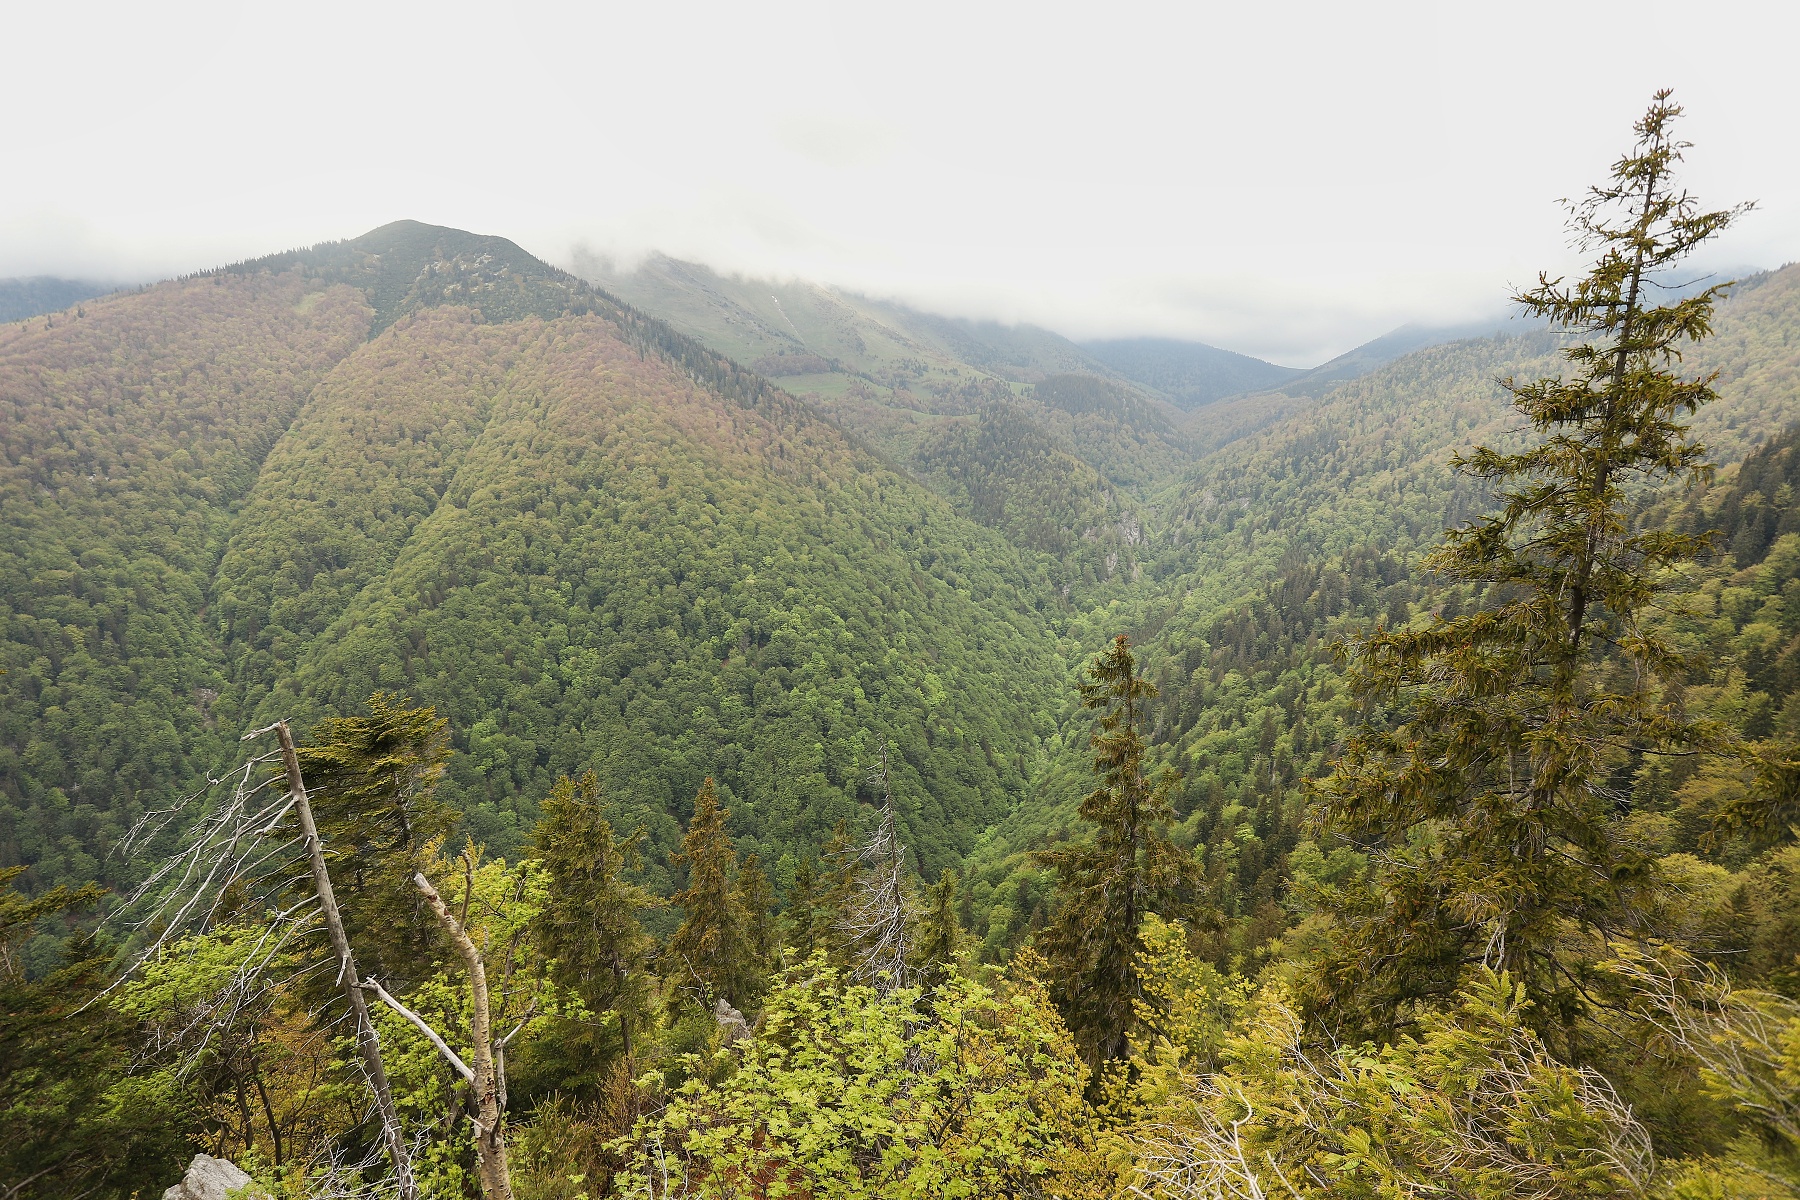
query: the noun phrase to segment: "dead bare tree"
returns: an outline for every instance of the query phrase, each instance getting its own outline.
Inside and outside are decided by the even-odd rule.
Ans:
[[[148,813],[137,822],[118,847],[129,858],[230,784],[230,794],[203,814],[176,854],[166,859],[127,899],[123,911],[137,915],[136,928],[151,935],[122,979],[189,933],[211,929],[223,910],[261,909],[262,933],[212,1002],[192,1009],[180,1027],[164,1031],[171,1042],[185,1046],[191,1063],[211,1038],[232,1027],[245,1005],[268,989],[270,972],[300,938],[324,929],[331,955],[300,969],[334,968],[336,985],[349,1007],[365,1079],[369,1086],[400,1200],[418,1200],[411,1156],[386,1075],[378,1034],[368,1012],[354,957],[327,869],[325,852],[302,777],[292,736],[284,721],[243,735],[244,742],[275,732],[279,749],[247,760],[226,779],[210,779],[204,788],[169,808]]]
[[[853,976],[884,994],[907,985],[911,952],[911,922],[905,887],[905,848],[898,835],[894,814],[889,771],[889,748],[885,738],[881,742],[879,762],[870,773],[869,783],[883,797],[879,820],[867,839],[853,853],[861,868],[852,894],[840,921],[840,933],[850,952]]]
[[[504,1070],[504,1040],[496,1041],[486,971],[481,953],[465,927],[421,872],[413,879],[467,969],[470,981],[470,1032],[472,1065],[450,1047],[445,1038],[418,1014],[389,993],[377,980],[371,979],[364,985],[385,1004],[418,1028],[471,1090],[475,1107],[470,1119],[475,1128],[479,1176],[483,1195],[490,1200],[510,1200],[512,1194],[506,1156],[504,1129],[506,1090]]]
[[[486,1200],[510,1200],[512,1195],[505,1137],[505,1117],[508,1103],[505,1062],[506,1048],[536,1014],[536,999],[529,1002],[509,1033],[497,1037],[498,1014],[520,962],[522,941],[519,935],[497,948],[501,971],[500,1004],[496,1004],[489,978],[487,957],[471,933],[467,915],[475,894],[476,852],[472,845],[462,856],[465,884],[458,912],[454,912],[423,872],[413,874],[413,883],[435,915],[439,925],[467,969],[470,993],[469,1054],[466,1060],[430,1022],[396,998],[374,978],[362,986],[419,1030],[469,1089],[473,1103],[469,1118],[475,1129],[480,1184]]]

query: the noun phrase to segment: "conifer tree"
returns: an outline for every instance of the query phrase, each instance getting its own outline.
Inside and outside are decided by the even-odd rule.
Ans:
[[[712,777],[708,777],[697,794],[693,815],[675,862],[687,868],[687,886],[672,899],[684,910],[684,918],[667,945],[667,975],[679,990],[693,996],[709,1011],[720,998],[737,1006],[761,990],[754,950],[747,939],[748,923],[737,891],[738,855],[724,825],[729,811],[720,806]]]
[[[650,994],[644,960],[651,944],[636,915],[657,901],[623,877],[628,863],[636,855],[638,838],[617,839],[605,813],[604,799],[596,776],[590,770],[578,780],[560,777],[543,805],[534,845],[548,875],[548,897],[534,925],[541,953],[552,962],[551,981],[579,997],[589,1014],[585,1022],[569,1022],[550,1040],[566,1076],[578,1087],[597,1085],[606,1067],[619,1058],[631,1062],[648,1017]],[[616,1015],[616,1026],[600,1024],[608,1013]]]
[[[816,868],[811,858],[803,858],[795,869],[794,879],[783,916],[784,942],[794,963],[806,963],[823,944],[819,892]]]
[[[814,928],[817,947],[826,950],[832,965],[846,969],[850,964],[850,947],[842,932],[850,921],[856,897],[860,889],[863,866],[859,847],[846,820],[838,819],[821,853],[821,860],[827,867],[820,892],[820,923]]]
[[[1636,145],[1571,213],[1571,228],[1597,261],[1573,285],[1544,276],[1515,302],[1572,336],[1569,376],[1505,385],[1536,439],[1515,454],[1483,446],[1454,460],[1459,469],[1498,489],[1499,510],[1450,532],[1424,565],[1450,580],[1479,585],[1487,598],[1475,611],[1410,627],[1383,626],[1342,648],[1370,719],[1347,744],[1330,777],[1313,785],[1322,826],[1375,852],[1370,886],[1332,898],[1339,932],[1314,981],[1326,1014],[1381,1027],[1424,1005],[1448,1004],[1474,966],[1506,972],[1532,995],[1531,1017],[1564,1055],[1584,1002],[1584,965],[1595,937],[1649,934],[1658,885],[1652,859],[1618,834],[1619,801],[1610,777],[1635,756],[1691,753],[1719,747],[1720,730],[1685,714],[1674,687],[1688,664],[1642,621],[1676,565],[1701,549],[1701,539],[1645,525],[1638,516],[1657,485],[1703,478],[1706,452],[1681,421],[1714,397],[1710,377],[1684,378],[1678,370],[1682,346],[1708,336],[1719,285],[1657,305],[1653,300],[1679,262],[1743,210],[1707,211],[1676,185],[1672,174],[1686,147],[1670,130],[1680,111],[1661,91],[1636,129]]]
[[[1153,780],[1145,777],[1146,744],[1141,733],[1145,703],[1156,696],[1156,688],[1138,670],[1128,636],[1121,634],[1093,661],[1081,689],[1083,707],[1101,713],[1092,739],[1093,769],[1101,785],[1082,800],[1078,814],[1096,829],[1092,843],[1042,852],[1038,858],[1058,873],[1056,908],[1040,944],[1051,966],[1052,990],[1089,1064],[1096,1067],[1125,1055],[1135,1022],[1134,1002],[1144,998],[1136,960],[1144,950],[1139,928],[1147,915],[1179,916],[1201,875],[1198,863],[1170,840],[1167,830],[1173,815],[1170,794],[1177,777],[1166,769]]]
[[[455,826],[457,813],[434,794],[450,754],[448,723],[431,706],[413,707],[405,696],[378,692],[370,698],[368,716],[330,717],[313,726],[310,740],[295,750],[323,839],[331,848],[331,871],[343,904],[343,920],[365,971],[388,980],[408,981],[435,960],[438,934],[435,920],[422,903],[411,878],[428,863],[428,850]]]
[[[953,870],[946,869],[927,891],[920,919],[915,953],[919,966],[917,976],[919,984],[929,991],[939,987],[960,959],[964,936],[958,913],[959,899],[959,878]]]
[[[740,1004],[758,999],[766,985],[768,973],[775,960],[776,936],[773,914],[773,891],[759,856],[753,852],[745,855],[737,872],[735,892],[736,902],[743,916],[746,950],[752,966],[745,978],[754,986],[735,999]]]

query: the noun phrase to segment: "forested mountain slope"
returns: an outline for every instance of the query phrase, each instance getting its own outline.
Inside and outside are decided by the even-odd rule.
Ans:
[[[70,279],[50,276],[33,276],[0,279],[0,322],[14,322],[42,314],[57,312],[114,290],[112,285],[89,280]]]
[[[1119,374],[1159,391],[1184,410],[1192,410],[1233,395],[1271,390],[1306,374],[1302,369],[1281,366],[1198,342],[1168,338],[1149,337],[1098,340],[1081,343],[1083,350]]]
[[[7,468],[5,726],[0,736],[0,861],[33,863],[39,883],[117,874],[97,859],[136,814],[194,784],[251,721],[357,710],[377,687],[401,690],[449,715],[458,750],[445,794],[470,812],[470,831],[505,850],[557,773],[595,766],[624,810],[651,827],[657,865],[702,776],[717,775],[742,835],[771,859],[817,846],[836,817],[854,815],[871,738],[888,735],[902,748],[895,783],[910,841],[931,869],[952,861],[1024,792],[1063,667],[1044,611],[1057,597],[1010,548],[765,381],[499,240],[402,222],[356,240],[273,257],[96,303],[82,319],[0,332],[0,394]]]
[[[727,277],[695,264],[657,257],[626,273],[589,261],[582,269],[598,282],[712,347],[778,380],[948,497],[960,513],[999,531],[1025,553],[1037,557],[1057,585],[1080,605],[1106,592],[1109,582],[1132,573],[1142,524],[1141,498],[1193,461],[1192,442],[1179,410],[1154,388],[1141,386],[1060,336],[1038,328],[946,318],[816,284]]]
[[[0,603],[4,603],[4,673],[0,680],[0,861],[37,863],[46,879],[93,878],[106,847],[132,817],[199,779],[219,746],[210,707],[221,685],[222,649],[208,611],[209,578],[238,501],[253,487],[262,459],[334,363],[365,339],[372,313],[359,292],[290,274],[201,278],[93,301],[77,319],[41,320],[0,330],[0,508]]]
[[[1143,640],[1142,655],[1162,689],[1155,734],[1167,761],[1185,773],[1183,834],[1206,859],[1216,899],[1235,924],[1219,947],[1222,955],[1244,951],[1286,928],[1283,900],[1291,874],[1350,870],[1348,859],[1328,867],[1302,839],[1300,778],[1322,771],[1348,715],[1327,645],[1339,633],[1379,618],[1403,621],[1427,607],[1453,612],[1471,597],[1437,588],[1412,567],[1445,529],[1482,511],[1488,498],[1449,467],[1451,453],[1481,443],[1509,445],[1518,423],[1498,380],[1561,372],[1555,338],[1538,333],[1451,343],[1417,351],[1289,412],[1210,454],[1158,499],[1163,520],[1144,549],[1145,588],[1094,616]],[[1800,418],[1800,266],[1747,279],[1719,309],[1716,335],[1687,364],[1697,372],[1719,371],[1720,398],[1693,422],[1724,470],[1714,493],[1734,486],[1737,462]],[[1008,944],[1043,915],[1049,881],[1019,854],[1068,828],[1083,780],[1066,765],[1044,777],[1041,802],[1021,809],[992,835],[977,857],[971,915],[993,946]],[[1766,547],[1783,527],[1771,492],[1753,491],[1723,505],[1715,520],[1728,542],[1740,536]],[[1737,634],[1721,632],[1712,653],[1731,660]],[[1198,411],[1196,420],[1230,406],[1228,402]]]

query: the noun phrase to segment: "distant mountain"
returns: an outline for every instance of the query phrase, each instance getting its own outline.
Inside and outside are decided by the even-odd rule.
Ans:
[[[778,881],[868,799],[865,769],[876,737],[892,740],[895,795],[910,846],[927,872],[960,861],[986,827],[1028,796],[1029,775],[1060,706],[1064,667],[1051,620],[1062,608],[1039,566],[767,380],[501,239],[403,221],[367,234],[97,300],[66,320],[0,326],[0,759],[0,865],[31,864],[34,885],[131,874],[105,852],[140,813],[166,804],[242,753],[236,734],[259,723],[359,710],[375,689],[401,692],[449,717],[456,751],[441,793],[465,812],[466,831],[498,853],[516,849],[557,774],[596,770],[622,823],[648,831],[656,886],[700,782],[715,777],[743,845],[762,854]]]
[[[834,395],[855,382],[909,394],[915,404],[925,404],[974,382],[993,380],[1029,385],[1052,373],[1085,373],[1111,377],[1114,373],[1067,339],[1039,327],[945,317],[898,304],[811,282],[722,275],[702,265],[656,255],[627,273],[598,258],[578,257],[576,270],[596,285],[802,394]]]
[[[58,312],[80,302],[114,291],[115,285],[88,280],[80,280],[46,276],[0,279],[0,323],[12,322],[46,313]]]
[[[657,256],[629,273],[595,260],[578,260],[579,271],[603,288],[779,383],[952,499],[959,512],[1000,531],[1026,552],[1042,557],[1058,586],[1072,590],[1130,576],[1141,548],[1133,498],[1176,476],[1193,458],[1181,411],[1159,392],[1124,376],[1064,337],[1037,327],[951,318],[817,284],[726,276],[700,265]]]
[[[1522,334],[1538,327],[1529,322],[1501,315],[1491,320],[1444,326],[1407,324],[1356,347],[1308,371],[1299,373],[1279,385],[1279,390],[1291,395],[1321,396],[1339,384],[1359,377],[1417,351],[1460,340]]]
[[[1276,389],[1306,372],[1197,342],[1166,338],[1147,337],[1088,341],[1079,344],[1086,353],[1124,377],[1154,389],[1187,411],[1230,396]]]

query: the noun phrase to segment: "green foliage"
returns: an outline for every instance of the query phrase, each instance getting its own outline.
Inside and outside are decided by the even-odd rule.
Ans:
[[[1202,1195],[1384,1198],[1426,1193],[1478,1200],[1544,1195],[1577,1197],[1642,1196],[1656,1168],[1648,1137],[1601,1077],[1557,1063],[1526,1026],[1524,990],[1503,976],[1485,971],[1458,995],[1454,1011],[1428,1014],[1417,1033],[1384,1047],[1350,1046],[1327,1050],[1306,1045],[1299,1016],[1279,992],[1258,996],[1245,1027],[1228,1039],[1219,1072],[1193,1075],[1168,1101],[1154,1095],[1127,1139],[1135,1146],[1133,1187],[1156,1200]]]
[[[1095,1152],[1095,1126],[1080,1097],[1086,1071],[1043,992],[1031,985],[997,993],[953,973],[937,991],[929,1020],[916,1012],[918,990],[848,986],[816,957],[806,971],[794,972],[769,995],[757,1036],[739,1045],[735,1068],[717,1085],[695,1076],[632,1133],[632,1175],[620,1182],[624,1193],[701,1197],[755,1194],[819,1197],[1099,1196],[1112,1194],[1109,1174]]]
[[[959,913],[959,879],[954,871],[946,871],[928,888],[919,916],[914,952],[920,985],[926,994],[932,994],[962,964],[965,938]]]
[[[140,814],[188,791],[222,745],[215,703],[224,689],[222,659],[205,613],[208,577],[236,505],[254,484],[261,461],[323,375],[365,335],[370,314],[357,293],[288,274],[188,282],[93,301],[77,320],[0,329],[0,506],[0,760],[0,863],[30,863],[35,887],[115,877],[103,854]]]
[[[455,814],[435,796],[449,751],[446,723],[430,706],[412,707],[405,697],[378,692],[367,701],[368,716],[335,716],[317,723],[309,741],[296,749],[343,909],[345,923],[364,973],[398,979],[410,964],[432,961],[426,947],[436,943],[433,917],[423,910],[411,877],[425,866],[455,822]]]
[[[983,404],[975,423],[948,423],[924,440],[912,460],[915,468],[948,496],[959,512],[1003,534],[1012,544],[1039,557],[1044,570],[1076,604],[1086,601],[1098,585],[1130,576],[1142,538],[1141,520],[1115,485],[1076,455],[1042,420],[1020,404],[1009,400]]]
[[[215,1152],[242,1164],[266,1164],[274,1176],[291,1177],[328,1158],[335,1141],[349,1131],[365,1136],[366,1094],[353,1066],[337,1057],[329,1032],[307,1011],[301,991],[285,984],[305,961],[290,950],[284,953],[268,927],[242,916],[233,923],[168,944],[116,988],[109,1000],[112,1010],[134,1021],[146,1048],[141,1069],[159,1072],[179,1099],[181,1113]],[[270,953],[276,953],[275,970],[258,970]]]
[[[1139,673],[1127,636],[1122,634],[1095,659],[1082,686],[1083,707],[1101,713],[1092,741],[1093,769],[1101,784],[1081,802],[1080,817],[1096,828],[1092,844],[1048,850],[1040,856],[1058,875],[1057,906],[1051,923],[1038,940],[1054,971],[1053,992],[1089,1062],[1095,1066],[1124,1056],[1135,1021],[1135,1003],[1144,998],[1136,964],[1143,951],[1140,926],[1153,911],[1177,917],[1192,903],[1191,892],[1198,875],[1197,863],[1168,839],[1174,773],[1148,778],[1141,725],[1156,688]]]
[[[815,862],[811,857],[803,857],[795,868],[783,915],[783,944],[796,962],[804,962],[826,947],[830,939],[827,924],[830,917],[821,909]]]
[[[98,889],[57,889],[31,899],[13,889],[23,868],[0,870],[0,1112],[9,1132],[0,1142],[0,1184],[10,1195],[35,1198],[85,1194],[120,1200],[161,1184],[187,1157],[188,1099],[171,1072],[134,1061],[138,1036],[132,1022],[98,998],[111,954],[84,934],[71,935],[58,947],[63,964],[36,981],[24,979],[16,953],[39,921],[58,918],[96,902]]]

